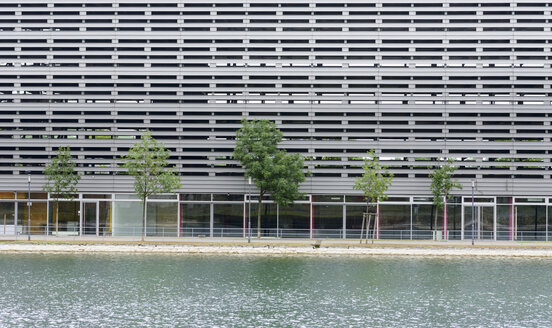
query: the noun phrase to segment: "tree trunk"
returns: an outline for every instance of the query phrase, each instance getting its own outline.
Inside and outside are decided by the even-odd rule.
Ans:
[[[366,240],[365,238],[366,242],[365,242],[366,244],[369,238],[370,228],[371,218],[371,214],[368,214],[368,217],[366,229]]]
[[[258,204],[257,217],[257,238],[260,239],[261,235],[261,222],[262,204],[263,192],[261,192],[259,196]]]
[[[362,243],[364,227],[365,226],[365,222],[367,214],[366,212],[363,216],[362,221],[360,232],[360,243]]]
[[[145,198],[141,201],[143,202],[142,219],[143,227],[142,225],[141,241],[143,241],[145,240],[146,224],[146,198]]]
[[[437,241],[437,235],[438,227],[437,229],[438,217],[438,213],[439,209],[438,206],[435,206],[434,226],[433,229],[434,233],[433,240]]]

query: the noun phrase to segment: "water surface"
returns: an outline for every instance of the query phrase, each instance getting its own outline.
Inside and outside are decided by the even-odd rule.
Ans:
[[[0,254],[0,327],[204,327],[208,326],[259,327],[476,327],[537,327],[552,326],[552,259],[445,258],[325,257],[269,257],[153,255],[58,255]]]

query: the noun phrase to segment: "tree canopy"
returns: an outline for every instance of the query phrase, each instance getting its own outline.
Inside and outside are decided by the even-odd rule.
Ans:
[[[361,190],[367,203],[374,202],[387,199],[387,191],[392,182],[393,174],[388,171],[386,167],[382,167],[379,162],[379,158],[376,156],[375,152],[372,148],[367,154],[367,157],[364,158],[364,163],[362,167],[363,171],[362,176],[358,177],[355,182],[353,188],[356,190]]]
[[[51,159],[50,163],[45,167],[44,174],[46,178],[46,182],[43,188],[43,192],[49,192],[52,198],[56,201],[59,199],[68,199],[73,200],[78,191],[77,186],[80,180],[80,175],[75,170],[76,165],[71,156],[69,147],[64,147],[62,146],[58,148],[57,155]]]
[[[152,195],[162,193],[171,193],[181,187],[180,179],[176,173],[174,168],[169,167],[168,159],[170,156],[170,151],[165,148],[164,144],[154,139],[148,130],[141,136],[141,140],[133,145],[130,149],[127,155],[123,156],[128,173],[134,177],[134,189],[137,196],[141,199],[143,208],[142,229],[142,241],[145,237],[146,215],[146,198]]]
[[[448,159],[446,164],[436,167],[430,175],[432,181],[430,186],[433,196],[433,204],[435,208],[434,225],[433,230],[435,231],[434,238],[437,239],[437,222],[438,216],[437,211],[444,208],[445,204],[443,198],[448,199],[451,197],[451,192],[453,188],[462,189],[462,187],[457,180],[452,178],[453,173],[458,169],[452,165],[453,161],[452,159]],[[446,222],[443,222],[443,226],[446,227]],[[445,207],[445,213],[448,211]]]
[[[362,176],[357,178],[353,186],[354,190],[362,190],[366,203],[366,213],[363,217],[361,229],[361,241],[362,239],[362,232],[364,228],[364,223],[367,215],[366,234],[367,239],[370,229],[370,224],[372,216],[379,216],[378,206],[376,205],[376,212],[369,213],[369,207],[370,203],[375,203],[379,200],[387,199],[387,191],[392,182],[393,176],[386,168],[381,166],[379,162],[379,158],[376,156],[375,151],[372,149],[368,151],[367,155],[364,159],[364,163],[362,167],[363,171]],[[374,219],[374,232],[375,230],[375,221]]]
[[[286,206],[303,195],[299,191],[299,184],[304,181],[307,174],[303,172],[304,162],[302,155],[297,154],[290,154],[282,149],[277,148],[282,139],[282,133],[277,127],[275,123],[267,120],[249,120],[243,119],[241,129],[236,132],[236,145],[233,154],[234,159],[238,160],[244,169],[246,178],[251,176],[260,193],[257,219],[257,227],[260,229],[262,198],[267,192],[272,195],[276,203],[282,206]],[[260,230],[258,230],[258,236],[260,236]]]
[[[452,178],[453,175],[457,168],[458,167],[452,166],[453,162],[453,159],[448,159],[447,164],[436,167],[430,176],[432,180],[430,187],[433,195],[433,203],[438,209],[442,209],[444,206],[443,196],[448,199],[451,197],[451,192],[454,188],[458,189],[462,189],[461,184],[457,180]]]
[[[168,193],[173,192],[180,187],[180,180],[174,169],[169,167],[168,159],[170,155],[170,151],[165,148],[164,144],[153,139],[149,131],[143,134],[140,142],[135,143],[130,149],[127,155],[123,157],[125,161],[125,165],[130,175],[134,176],[135,180],[134,186],[135,192],[140,199],[144,199],[152,195],[160,193]]]

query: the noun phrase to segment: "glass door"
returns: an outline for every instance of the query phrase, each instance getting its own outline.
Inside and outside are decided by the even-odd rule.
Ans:
[[[489,240],[494,239],[494,207],[492,206],[476,205],[474,208],[473,219],[474,217],[474,223],[473,227],[474,239],[484,239]],[[464,206],[464,239],[472,239],[472,206]]]
[[[88,235],[97,235],[98,231],[98,202],[85,202],[83,205],[84,216],[83,219],[83,234]]]

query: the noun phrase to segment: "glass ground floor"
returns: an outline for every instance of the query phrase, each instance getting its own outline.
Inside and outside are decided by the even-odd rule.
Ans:
[[[258,222],[258,196],[253,195],[250,202],[247,194],[195,194],[161,195],[151,197],[146,203],[146,217],[145,228],[142,219],[143,204],[132,194],[79,194],[72,200],[57,200],[45,193],[30,193],[31,201],[28,207],[27,192],[1,192],[0,197],[0,235],[35,234],[54,235],[139,236],[144,228],[147,236],[198,237],[246,237],[250,226],[252,235],[283,238],[359,238],[364,219],[370,219],[371,237],[382,239],[433,239],[433,229],[444,239],[457,240],[471,238],[493,240],[552,240],[552,197],[474,197],[454,197],[447,201],[446,211],[432,206],[432,197],[396,196],[378,204],[379,214],[365,216],[366,205],[361,196],[353,195],[308,195],[287,207],[278,206],[269,196],[262,201],[260,226]]]

